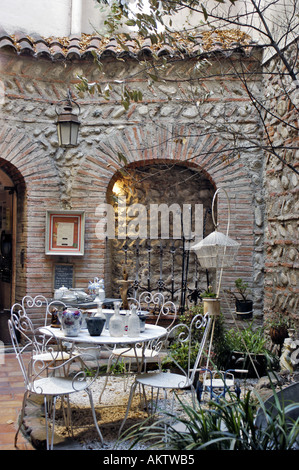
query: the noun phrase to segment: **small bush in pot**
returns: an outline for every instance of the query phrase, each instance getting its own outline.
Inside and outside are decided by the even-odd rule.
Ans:
[[[204,314],[209,313],[211,317],[212,316],[217,316],[217,318],[220,314],[220,301],[216,293],[213,292],[212,287],[213,286],[209,285],[207,290],[199,295],[202,299],[204,308]]]
[[[269,329],[269,335],[273,344],[279,345],[281,346],[284,342],[284,341],[288,336],[288,330],[294,327],[292,320],[287,316],[280,312],[276,312],[272,314],[266,322],[266,325]]]
[[[243,281],[241,278],[237,278],[235,281],[236,294],[230,290],[226,290],[226,292],[233,296],[235,300],[236,310],[236,314],[244,319],[248,319],[252,317],[253,301],[247,296],[251,293],[248,287],[248,283]]]
[[[227,345],[231,352],[229,368],[249,369],[248,377],[253,377],[265,375],[267,367],[274,368],[274,357],[267,347],[267,337],[265,336],[263,327],[254,327],[252,321],[247,327],[240,329],[231,329],[225,333],[225,338]]]

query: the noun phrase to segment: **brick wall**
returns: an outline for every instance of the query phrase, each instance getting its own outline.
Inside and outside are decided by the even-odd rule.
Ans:
[[[241,134],[255,141],[259,139],[260,129],[245,92],[237,79],[231,78],[223,85],[223,70],[230,71],[232,66],[231,60],[215,61],[211,66],[214,72],[201,86],[214,92],[200,107],[200,118],[196,106],[185,100],[182,90],[185,85],[161,85],[149,92],[146,80],[141,74],[136,62],[128,60],[125,64],[107,59],[104,65],[105,76],[100,76],[92,60],[56,62],[19,55],[2,50],[0,58],[1,78],[5,83],[6,96],[1,111],[2,131],[0,135],[0,156],[11,176],[14,166],[22,176],[26,191],[20,194],[19,202],[22,231],[18,234],[18,252],[25,249],[25,265],[22,269],[18,260],[18,276],[17,295],[41,293],[47,296],[52,296],[52,275],[54,262],[72,262],[75,267],[75,286],[87,287],[88,281],[95,276],[104,276],[108,271],[105,240],[96,239],[95,228],[98,221],[95,211],[98,204],[105,201],[109,184],[121,166],[117,154],[124,153],[129,164],[165,161],[191,164],[206,175],[216,188],[222,187],[229,193],[231,208],[230,236],[242,244],[235,267],[224,272],[223,283],[224,288],[233,286],[235,278],[242,277],[248,281],[253,291],[256,313],[261,313],[263,301],[263,216],[264,206],[262,189],[263,151],[247,151],[241,137],[240,143],[244,150],[235,155],[225,153],[232,141],[232,133],[216,133],[212,123],[231,122]],[[115,92],[107,102],[95,96],[85,96],[79,100],[82,112],[80,117],[81,125],[79,147],[69,150],[57,148],[55,103],[65,97],[68,86],[74,89],[77,73],[82,73],[91,79],[110,80],[128,73],[132,77],[131,86],[137,86],[145,93],[143,102],[132,106],[125,115]],[[45,215],[46,209],[71,209],[86,210],[85,257],[52,257],[44,255]],[[218,204],[219,230],[225,232],[228,216],[227,201],[220,192]],[[195,64],[179,62],[168,77],[174,79]],[[184,140],[173,138],[178,135],[184,135]]]

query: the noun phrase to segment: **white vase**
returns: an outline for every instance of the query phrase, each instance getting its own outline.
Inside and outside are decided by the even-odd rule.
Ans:
[[[131,311],[131,313],[128,320],[128,328],[127,335],[130,337],[138,337],[140,334],[140,320],[137,314],[137,311],[136,306],[132,306]]]
[[[80,310],[71,308],[67,308],[62,312],[61,317],[61,323],[62,329],[65,335],[68,336],[78,336],[82,326],[83,318],[82,314]]]
[[[114,302],[114,313],[110,320],[109,325],[109,330],[110,336],[115,337],[120,337],[124,335],[124,320],[123,318],[120,314],[120,302]]]

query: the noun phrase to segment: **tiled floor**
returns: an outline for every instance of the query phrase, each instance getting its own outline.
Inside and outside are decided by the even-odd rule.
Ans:
[[[24,390],[24,383],[20,368],[14,353],[9,353],[5,352],[4,359],[1,356],[0,371],[0,450],[34,450],[33,448],[26,438],[20,432],[18,437],[17,448],[14,447],[14,437],[16,432],[18,416],[21,409]]]

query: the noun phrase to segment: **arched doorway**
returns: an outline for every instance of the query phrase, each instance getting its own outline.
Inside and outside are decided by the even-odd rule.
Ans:
[[[115,237],[108,240],[109,275],[111,296],[116,298],[119,294],[120,280],[123,279],[124,268],[131,282],[131,292],[139,290],[161,291],[183,308],[188,299],[205,289],[212,278],[213,273],[208,273],[200,268],[194,252],[189,250],[190,240],[194,242],[194,235],[200,238],[209,234],[214,229],[210,211],[215,187],[204,171],[199,168],[185,165],[179,162],[160,162],[130,165],[114,176],[108,188],[107,201],[113,205],[115,214]]]
[[[24,199],[25,185],[23,177],[17,169],[7,161],[0,159],[0,340],[5,344],[10,342],[7,325],[7,321],[10,314],[11,305],[15,302],[17,296],[19,298],[23,296],[22,288],[19,287],[23,285],[22,277],[25,273],[17,273],[19,267],[24,264],[23,253],[24,255],[24,240],[22,245],[21,237],[22,235],[22,222],[24,214]]]
[[[13,215],[15,206],[14,203],[14,195],[15,189],[12,180],[5,172],[0,169],[0,310],[9,309],[13,299],[12,284],[13,273],[12,258],[13,230]]]

